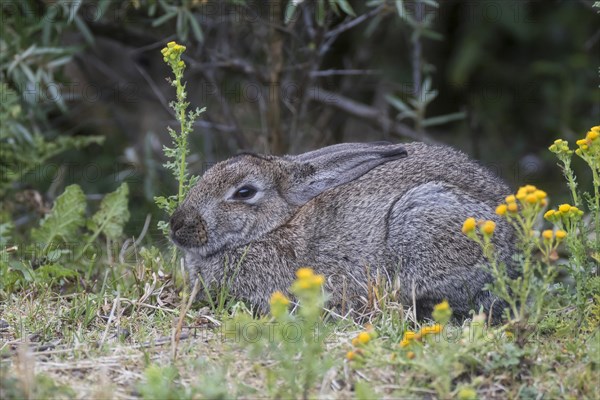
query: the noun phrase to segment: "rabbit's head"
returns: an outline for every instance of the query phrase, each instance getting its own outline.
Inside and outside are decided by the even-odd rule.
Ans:
[[[251,154],[242,154],[217,164],[208,170],[191,190],[185,200],[171,217],[171,236],[175,244],[189,252],[203,257],[248,244],[284,224],[306,203],[324,191],[352,181],[385,162],[405,157],[407,153],[403,146],[378,142],[369,144],[349,143],[336,145],[295,156],[276,157]]]

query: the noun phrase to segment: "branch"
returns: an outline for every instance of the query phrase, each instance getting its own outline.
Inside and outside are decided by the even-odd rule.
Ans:
[[[335,108],[371,124],[373,126],[388,131],[396,137],[408,138],[434,144],[436,142],[428,136],[422,135],[405,125],[397,122],[389,117],[379,109],[363,104],[337,94],[318,87],[310,87],[307,96],[312,100]]]
[[[345,22],[339,25],[334,29],[330,31],[325,34],[325,41],[322,47],[320,48],[319,53],[322,56],[328,51],[330,47],[340,34],[352,28],[368,19],[373,16],[377,15],[380,11],[384,9],[385,3],[375,8],[367,13]]]

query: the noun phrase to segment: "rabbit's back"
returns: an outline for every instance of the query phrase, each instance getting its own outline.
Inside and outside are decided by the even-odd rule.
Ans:
[[[327,274],[337,276],[333,283],[337,288],[334,299],[343,285],[352,287],[357,298],[366,296],[369,284],[376,274],[385,274],[387,279],[398,277],[401,284],[402,299],[410,304],[415,295],[421,311],[426,311],[434,304],[444,299],[450,300],[459,315],[464,315],[472,308],[477,309],[479,304],[489,308],[493,298],[481,290],[491,277],[480,268],[485,261],[478,245],[461,233],[462,222],[469,217],[494,220],[498,225],[494,243],[504,256],[503,260],[509,263],[513,248],[514,239],[511,227],[494,213],[495,208],[509,192],[508,187],[498,178],[462,153],[447,147],[412,143],[406,145],[408,157],[383,164],[356,180],[324,193],[305,206],[291,223],[297,230],[301,225],[307,243],[299,258],[307,265],[314,265]]]

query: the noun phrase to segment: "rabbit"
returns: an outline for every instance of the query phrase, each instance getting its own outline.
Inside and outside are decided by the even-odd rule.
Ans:
[[[205,173],[172,215],[170,223],[172,241],[184,252],[185,266],[193,283],[200,276],[205,288],[227,285],[231,295],[249,303],[260,313],[268,313],[270,295],[276,291],[287,292],[299,268],[308,266],[326,277],[324,286],[329,295],[327,306],[342,313],[365,312],[370,286],[377,274],[399,283],[400,299],[406,306],[415,303],[418,318],[428,317],[435,304],[447,299],[457,318],[468,318],[470,310],[492,312],[495,319],[502,313],[504,303],[483,287],[492,279],[483,267],[485,261],[480,246],[461,232],[462,225],[467,217],[492,220],[497,224],[492,242],[511,272],[512,255],[515,251],[515,233],[507,222],[495,214],[495,208],[510,191],[504,182],[461,152],[449,147],[418,142],[401,144],[375,143],[344,143],[297,155],[274,156],[243,153],[214,165]]]

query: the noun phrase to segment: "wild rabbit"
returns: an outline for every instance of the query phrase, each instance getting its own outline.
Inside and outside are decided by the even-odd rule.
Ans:
[[[486,263],[480,247],[461,232],[463,221],[469,217],[493,220],[498,224],[492,240],[503,261],[510,265],[514,247],[514,233],[509,225],[495,214],[495,208],[510,191],[505,183],[462,153],[448,147],[420,143],[392,144],[378,142],[338,144],[307,153],[280,157],[251,154],[242,154],[215,165],[206,172],[171,218],[171,237],[185,253],[185,264],[193,282],[200,275],[205,285],[212,287],[227,284],[231,294],[250,303],[261,312],[267,312],[269,299],[274,291],[286,292],[299,268],[309,266],[326,277],[325,289],[330,293],[329,306],[341,312],[360,311],[365,305],[373,278],[378,274],[400,282],[401,302],[411,306],[415,299],[419,317],[427,316],[435,304],[447,298],[457,317],[468,317],[470,309],[479,310],[480,306],[498,318],[504,304],[483,287],[492,277],[481,267]]]

